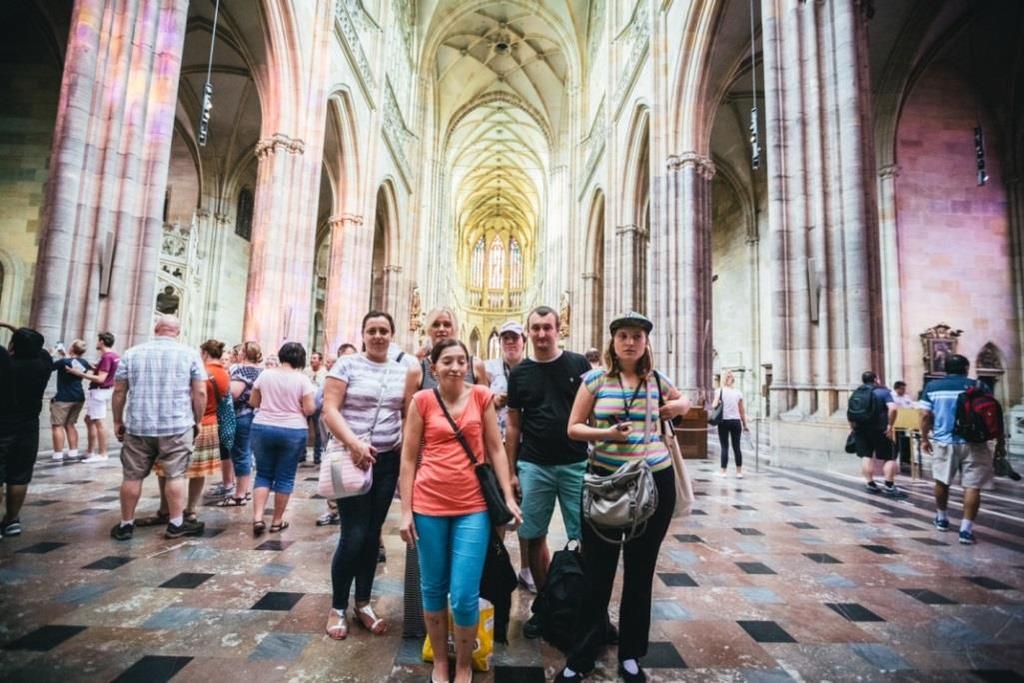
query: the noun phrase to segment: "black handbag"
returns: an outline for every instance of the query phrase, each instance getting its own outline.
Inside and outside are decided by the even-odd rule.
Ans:
[[[848,435],[846,441],[844,449],[846,453],[852,454],[856,454],[857,450],[855,433],[852,430]]]
[[[441,397],[438,389],[434,387],[433,392],[457,439],[465,451],[473,466],[480,485],[492,526],[499,527],[508,524],[514,517],[505,502],[505,498],[500,486],[493,468],[489,463],[479,461],[448,411]]]
[[[716,406],[713,407],[708,418],[708,423],[713,426],[717,426],[722,422],[724,407],[724,403],[721,399],[721,395],[719,392],[719,398]]]
[[[508,552],[500,536],[492,529],[488,545],[480,586],[480,596],[494,605],[494,642],[508,644],[508,627],[511,610],[511,595],[517,589],[518,581]]]

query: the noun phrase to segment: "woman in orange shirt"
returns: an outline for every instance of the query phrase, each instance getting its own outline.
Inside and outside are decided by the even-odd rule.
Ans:
[[[206,477],[218,475],[221,471],[217,409],[218,400],[230,393],[230,380],[228,374],[221,361],[225,346],[223,342],[211,339],[203,343],[200,348],[208,378],[206,384],[207,401],[202,421],[195,441],[194,450],[186,475],[188,479],[188,504],[184,514],[187,519],[196,520],[196,510],[202,499]]]
[[[418,543],[423,605],[429,640],[435,653],[447,652],[449,598],[455,630],[456,683],[470,683],[472,676],[470,663],[479,617],[479,587],[491,528],[486,506],[472,463],[445,414],[446,410],[480,462],[491,461],[508,505],[518,523],[522,519],[511,490],[508,462],[504,451],[490,389],[481,385],[465,385],[464,380],[469,364],[469,352],[459,340],[444,339],[431,350],[432,370],[439,380],[437,389],[425,389],[414,394],[406,419],[400,480],[402,505],[401,536],[408,543]],[[449,681],[447,656],[435,656],[432,677],[434,681]],[[416,462],[423,441],[421,462]]]

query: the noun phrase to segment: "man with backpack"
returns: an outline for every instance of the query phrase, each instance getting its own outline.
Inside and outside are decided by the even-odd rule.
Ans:
[[[974,544],[973,524],[980,507],[982,488],[991,488],[993,476],[993,455],[988,442],[995,439],[998,449],[1004,447],[1005,440],[1001,408],[985,385],[967,377],[970,362],[963,355],[952,355],[945,360],[946,376],[929,381],[923,390],[920,404],[923,409],[921,446],[924,452],[931,454],[937,512],[933,522],[938,531],[948,531],[947,505],[950,485],[959,472],[964,490],[963,515],[959,535],[960,544]]]
[[[876,494],[882,492],[891,497],[898,498],[905,496],[894,483],[899,470],[899,463],[891,441],[887,435],[890,409],[894,407],[893,397],[888,389],[881,385],[876,374],[870,370],[862,373],[862,385],[853,392],[848,401],[847,417],[853,432],[857,455],[861,461],[861,467],[865,480],[865,487],[868,492]],[[875,459],[883,462],[883,472],[885,479],[884,489],[878,486],[874,479]]]

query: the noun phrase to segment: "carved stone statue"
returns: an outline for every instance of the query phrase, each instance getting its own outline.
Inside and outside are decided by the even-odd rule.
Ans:
[[[421,304],[421,298],[418,286],[414,286],[412,290],[409,319],[409,331],[416,332],[421,326],[421,319],[422,315]]]
[[[162,314],[177,314],[180,303],[180,298],[172,286],[167,285],[162,292],[157,295],[156,302],[156,310]]]
[[[570,333],[571,323],[571,317],[570,294],[568,291],[564,291],[561,296],[560,301],[559,317],[560,321],[559,336],[562,339],[568,338]]]

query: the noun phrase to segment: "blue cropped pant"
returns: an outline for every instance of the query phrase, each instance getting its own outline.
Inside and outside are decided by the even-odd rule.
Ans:
[[[490,532],[489,514],[484,511],[461,516],[445,517],[414,514],[414,521],[418,538],[418,551],[424,612],[436,612],[444,610],[450,600],[454,625],[461,627],[476,626],[479,620],[479,589]]]

